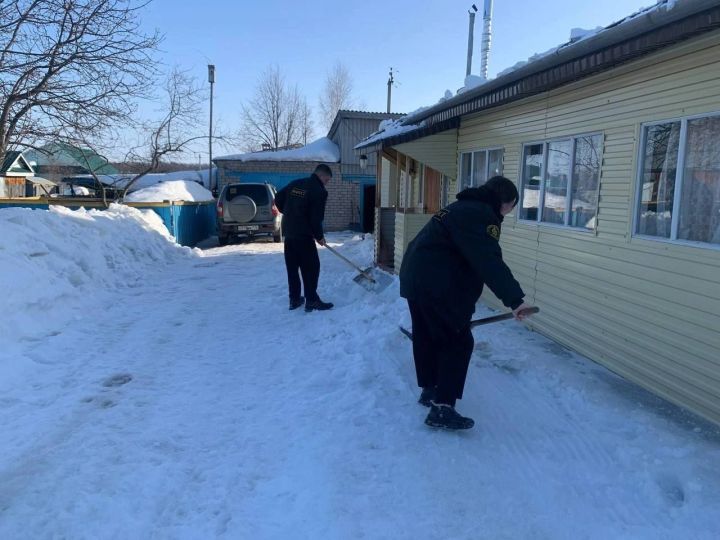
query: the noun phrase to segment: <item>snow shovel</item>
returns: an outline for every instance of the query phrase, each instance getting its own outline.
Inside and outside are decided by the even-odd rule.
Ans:
[[[471,321],[470,326],[472,328],[483,325],[510,319],[515,318],[512,312],[501,314]],[[539,312],[539,307],[533,306],[534,307],[526,308],[520,312],[524,315],[531,315]],[[400,325],[400,331],[412,341],[412,333]]]
[[[377,283],[376,279],[370,274],[372,268],[362,269],[350,260],[333,248],[326,244],[325,247],[332,253],[344,261],[360,273],[352,279],[364,288],[370,291],[374,290]]]

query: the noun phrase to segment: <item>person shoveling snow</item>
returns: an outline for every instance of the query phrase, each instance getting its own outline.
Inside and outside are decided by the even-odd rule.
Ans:
[[[320,262],[315,243],[326,246],[322,225],[328,193],[325,187],[332,178],[332,172],[329,166],[320,163],[310,177],[295,180],[277,193],[275,203],[282,214],[282,229],[285,237],[284,244],[284,254],[289,286],[289,309],[293,310],[305,305],[305,311],[310,312],[314,310],[327,310],[333,307],[332,303],[322,301],[317,292],[320,270]],[[299,272],[302,276],[302,284],[305,295],[301,297],[301,284]]]
[[[434,215],[409,245],[402,262],[400,273],[400,293],[408,302],[412,323],[413,352],[418,386],[423,389],[418,403],[430,408],[425,423],[430,426],[454,430],[472,428],[475,421],[459,414],[455,409],[456,400],[462,398],[468,368],[474,345],[471,329],[471,319],[485,283],[504,304],[512,309],[515,318],[522,320],[533,307],[524,302],[524,293],[503,260],[499,242],[501,224],[505,215],[512,211],[519,199],[517,188],[509,179],[497,175],[481,187],[465,189],[456,196],[458,200]]]

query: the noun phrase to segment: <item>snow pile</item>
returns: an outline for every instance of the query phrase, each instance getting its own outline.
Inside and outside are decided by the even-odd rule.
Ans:
[[[335,163],[340,161],[340,151],[338,146],[327,137],[323,137],[307,145],[297,149],[277,151],[267,151],[223,156],[216,158],[217,160],[234,161],[310,161]]]
[[[201,170],[188,170],[163,173],[153,173],[145,175],[139,179],[133,185],[131,190],[136,190],[151,186],[159,183],[177,180],[181,180],[198,183],[209,188],[209,170],[206,168]],[[124,174],[124,184],[128,181],[128,176]],[[213,167],[213,175],[216,174],[217,169]]]
[[[570,32],[570,41],[575,42],[592,36],[603,30],[605,28],[599,26],[593,29],[572,28]]]
[[[414,123],[413,118],[429,108],[426,106],[417,109],[398,119],[386,119],[380,122],[378,130],[359,143],[355,148],[368,145],[385,139],[413,131],[422,127],[427,123],[425,121]]]
[[[163,173],[151,173],[143,175],[137,180],[133,181],[136,175],[132,174],[98,175],[98,179],[106,186],[118,189],[123,189],[131,182],[133,182],[130,191],[134,191],[155,185],[156,184],[173,180],[181,180],[198,183],[207,187],[209,186],[209,169],[201,170],[188,170]],[[68,184],[72,184],[73,181],[83,180],[94,186],[97,183],[92,175],[87,174],[85,175],[76,175],[69,178]],[[87,189],[80,186],[74,185],[73,188],[76,194],[80,193],[80,190]],[[213,176],[217,175],[217,168],[213,168]],[[68,191],[71,187],[67,185]]]
[[[186,257],[192,252],[175,244],[159,216],[150,210],[142,211],[114,203],[108,211],[84,210],[72,211],[63,207],[52,206],[49,211],[18,208],[3,209],[0,213],[0,278],[5,285],[3,304],[3,323],[0,327],[0,341],[7,350],[8,344],[28,336],[51,336],[65,325],[74,321],[73,309],[83,311],[94,304],[101,292],[137,287],[148,272]],[[86,320],[87,330],[90,334],[102,333],[91,320]],[[0,361],[0,379],[4,369]],[[82,319],[87,314],[75,314]]]
[[[448,89],[447,88],[444,94],[438,101],[438,103],[442,103],[452,98],[453,97],[453,93]]]
[[[457,92],[457,94],[460,94],[476,88],[485,84],[489,81],[489,80],[482,76],[470,74],[471,75],[467,75],[464,81],[464,86],[460,88]]]
[[[125,202],[151,202],[174,201],[188,201],[192,202],[209,201],[213,200],[212,193],[204,187],[194,181],[175,180],[158,183],[146,188],[140,189],[129,194],[125,198]]]

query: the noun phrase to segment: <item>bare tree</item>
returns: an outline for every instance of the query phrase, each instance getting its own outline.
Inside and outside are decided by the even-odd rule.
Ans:
[[[353,89],[353,81],[349,71],[339,60],[326,75],[325,85],[319,99],[319,107],[321,116],[321,120],[325,129],[329,130],[338,111],[342,109],[347,109],[354,106],[354,99],[352,95]]]
[[[123,200],[130,189],[143,177],[158,170],[163,160],[169,157],[181,155],[188,151],[195,142],[207,139],[208,135],[204,133],[202,106],[206,100],[205,90],[196,79],[175,67],[166,78],[157,113],[157,118],[143,121],[132,121],[140,137],[140,142],[129,151],[123,161],[133,163],[135,172],[114,177],[101,174],[98,169],[109,161],[102,155],[110,153],[119,141],[118,134],[108,130],[91,139],[82,133],[67,137],[76,149],[76,158],[95,180],[95,188],[101,195],[106,206],[109,200],[108,193],[112,195],[112,199]],[[214,138],[223,138],[214,133]]]
[[[263,148],[274,150],[300,144],[311,131],[310,111],[304,98],[297,87],[288,85],[278,66],[274,66],[267,69],[260,78],[253,97],[242,109],[243,132],[242,137],[248,149],[254,151]]]
[[[153,121],[143,122],[140,127],[145,136],[145,142],[131,150],[124,160],[146,164],[141,171],[137,173],[123,186],[122,199],[140,178],[158,169],[162,160],[170,156],[182,155],[198,140],[207,140],[208,135],[203,133],[204,129],[202,106],[207,99],[204,88],[192,77],[175,67],[167,77],[164,89],[164,101],[159,111],[160,117]],[[212,138],[222,140],[222,136],[214,133]]]
[[[314,130],[314,122],[312,116],[312,110],[309,106],[306,99],[303,96],[300,112],[300,125],[303,145],[306,145],[313,138]]]
[[[110,123],[121,122],[135,109],[134,98],[145,95],[155,74],[152,56],[160,40],[158,33],[147,34],[140,29],[139,13],[149,0],[1,0],[0,5],[0,156],[9,148],[20,146],[36,146],[39,140],[59,140],[71,133],[89,136],[100,132]]]

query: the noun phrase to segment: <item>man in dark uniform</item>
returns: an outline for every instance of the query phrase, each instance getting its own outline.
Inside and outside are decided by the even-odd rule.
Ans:
[[[295,180],[277,193],[275,203],[282,214],[282,228],[284,236],[284,253],[289,285],[289,309],[294,310],[305,304],[305,311],[310,312],[314,310],[327,310],[332,308],[334,304],[321,301],[317,293],[320,270],[320,263],[315,243],[324,246],[325,242],[322,226],[328,194],[325,187],[332,178],[332,172],[329,166],[320,163],[310,177]],[[298,272],[302,275],[302,280],[305,296],[301,296],[301,282]]]
[[[456,196],[458,200],[436,214],[409,245],[403,257],[400,273],[400,293],[408,302],[412,320],[413,352],[418,384],[422,389],[420,403],[431,408],[425,422],[429,426],[451,429],[470,429],[475,422],[457,413],[454,402],[462,396],[474,342],[470,327],[471,318],[485,283],[504,304],[512,309],[518,319],[524,318],[521,311],[530,306],[523,302],[524,293],[503,260],[499,243],[501,222],[518,202],[518,191],[509,179],[497,175],[481,187],[465,189]]]

